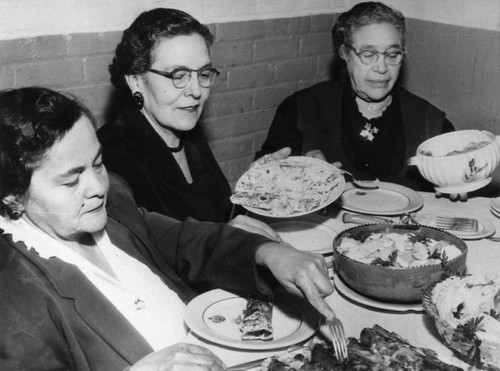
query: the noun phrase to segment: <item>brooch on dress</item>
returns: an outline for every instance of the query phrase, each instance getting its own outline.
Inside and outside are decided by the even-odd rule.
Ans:
[[[367,122],[362,130],[361,129],[360,136],[367,140],[372,141],[374,140],[375,134],[377,134],[379,130],[378,128],[374,126],[372,128],[372,125],[368,123]]]

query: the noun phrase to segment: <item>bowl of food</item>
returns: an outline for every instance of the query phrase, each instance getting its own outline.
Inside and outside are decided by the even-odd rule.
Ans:
[[[500,162],[500,138],[490,132],[482,130],[460,130],[435,136],[421,143],[417,149],[416,154],[408,160],[409,165],[415,165],[423,177],[434,185],[436,190],[445,193],[460,193],[469,192],[483,187],[491,181],[491,177]]]
[[[467,252],[467,246],[463,240],[449,233],[437,228],[425,226],[400,224],[389,225],[383,223],[362,225],[345,230],[335,237],[333,242],[334,260],[334,267],[336,272],[347,286],[362,295],[380,301],[398,303],[416,303],[421,301],[425,289],[431,285],[450,275],[463,274],[465,270],[465,264]]]
[[[462,359],[481,370],[493,370],[500,371],[500,274],[486,273],[461,276],[452,276],[431,286],[424,291],[423,302],[424,309],[434,321],[437,329],[447,345]]]

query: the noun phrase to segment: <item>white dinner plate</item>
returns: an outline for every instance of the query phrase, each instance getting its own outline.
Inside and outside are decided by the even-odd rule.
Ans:
[[[334,280],[334,284],[336,288],[343,296],[356,302],[372,308],[398,312],[423,312],[424,310],[422,303],[395,303],[378,301],[374,299],[364,296],[358,293],[347,286],[338,275],[335,275]]]
[[[266,341],[253,340],[249,341],[241,341],[240,326],[236,322],[242,315],[247,303],[247,299],[221,289],[215,289],[195,297],[187,306],[185,321],[188,327],[197,335],[216,344],[238,349],[255,350],[267,350],[285,348],[304,341],[313,336],[320,324],[320,319],[318,313],[305,300],[282,291],[277,291],[274,301],[272,321],[273,331],[273,339]],[[222,316],[226,319],[221,322],[216,320],[216,316]]]
[[[493,235],[496,231],[496,229],[492,222],[485,218],[480,217],[476,215],[471,214],[465,215],[460,215],[452,214],[454,215],[442,214],[438,215],[446,217],[473,218],[478,220],[478,232],[472,232],[449,230],[445,230],[448,232],[462,239],[466,240],[470,240],[479,239]],[[437,227],[435,224],[435,219],[436,215],[431,213],[425,213],[419,214],[418,212],[415,216],[416,221],[421,224],[433,227]]]
[[[424,203],[423,197],[418,193],[407,187],[396,184],[384,182],[379,182],[377,189],[366,189],[357,187],[351,183],[347,183],[343,193],[335,203],[343,209],[365,214],[378,215],[398,215],[413,212],[421,208]]]
[[[289,220],[291,221],[282,221],[269,224],[280,236],[284,242],[287,242],[299,250],[317,253],[320,254],[333,254],[333,239],[337,236],[338,232],[324,225],[303,221]]]
[[[345,179],[341,171],[333,165],[325,161],[314,158],[302,156],[291,156],[285,159],[270,161],[254,165],[240,177],[235,186],[235,193],[249,193],[261,197],[265,200],[275,197],[274,201],[265,205],[271,209],[260,208],[243,204],[241,205],[249,211],[258,215],[277,218],[288,218],[306,215],[321,210],[335,201],[343,192],[345,185]],[[295,203],[302,206],[302,211],[293,210],[290,206]],[[306,204],[304,200],[314,200],[314,203]],[[232,197],[230,201],[235,202]]]

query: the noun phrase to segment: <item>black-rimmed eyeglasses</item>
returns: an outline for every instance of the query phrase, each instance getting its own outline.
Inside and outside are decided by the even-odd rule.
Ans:
[[[200,86],[206,88],[210,87],[214,82],[217,75],[219,75],[219,71],[212,67],[205,67],[198,70],[194,70],[185,68],[180,68],[176,69],[171,72],[167,72],[154,69],[149,69],[148,71],[170,79],[172,80],[174,86],[180,89],[184,88],[188,85],[191,80],[192,73],[196,72],[198,80]]]
[[[368,65],[372,65],[378,61],[380,55],[384,56],[385,63],[392,66],[399,66],[403,61],[405,57],[406,51],[403,49],[392,49],[384,52],[380,52],[375,50],[359,50],[348,44],[344,44],[344,46],[354,52],[363,64]]]

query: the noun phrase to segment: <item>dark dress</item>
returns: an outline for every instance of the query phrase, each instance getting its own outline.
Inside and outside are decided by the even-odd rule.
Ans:
[[[230,199],[231,191],[229,184],[211,151],[201,129],[198,126],[183,135],[185,150],[193,181],[189,184],[173,156],[163,141],[140,112],[133,108],[124,112],[116,122],[105,125],[97,132],[103,147],[103,159],[107,170],[116,173],[126,180],[131,187],[138,205],[147,209],[182,220],[189,216],[201,221],[228,222],[231,211]]]
[[[254,156],[257,158],[287,146],[292,148],[292,155],[302,155],[311,150],[318,149],[322,150],[328,162],[340,161],[343,167],[361,179],[378,177],[380,180],[405,185],[415,190],[432,191],[434,187],[419,174],[417,167],[407,165],[408,158],[415,155],[418,145],[430,137],[454,130],[453,125],[446,119],[445,114],[426,101],[400,87],[396,86],[393,92],[393,101],[380,118],[368,120],[359,113],[348,80],[344,77],[336,81],[323,82],[298,92],[285,99],[278,108],[266,139],[261,150]]]

